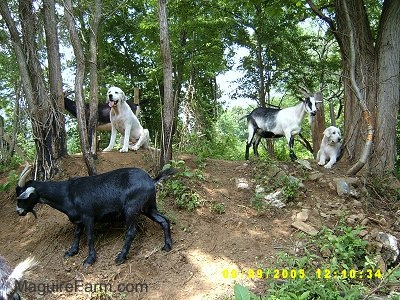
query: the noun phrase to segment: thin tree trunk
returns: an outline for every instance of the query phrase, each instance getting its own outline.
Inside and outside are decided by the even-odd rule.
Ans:
[[[57,24],[55,12],[55,4],[54,0],[44,0],[43,3],[46,43],[49,73],[50,104],[54,117],[54,121],[52,122],[54,137],[53,146],[54,144],[53,152],[56,157],[61,157],[67,154],[65,123],[65,118],[63,113],[64,107],[64,102],[60,59],[59,46],[59,42],[57,30]]]
[[[85,70],[85,63],[83,50],[75,26],[74,17],[72,11],[72,5],[71,0],[64,0],[64,14],[66,19],[71,41],[74,51],[77,66],[76,66],[75,89],[75,99],[77,107],[77,117],[79,129],[81,150],[83,155],[84,160],[88,170],[88,174],[92,175],[96,174],[96,167],[94,163],[94,159],[90,152],[89,142],[85,112],[85,108],[83,87]]]
[[[316,105],[317,109],[317,112],[315,116],[310,116],[312,139],[312,146],[314,158],[316,158],[318,152],[320,148],[320,144],[323,137],[323,132],[325,128],[324,109],[322,92],[318,92],[316,93],[315,94],[315,100],[318,101]]]
[[[169,41],[169,34],[167,18],[166,0],[159,0],[158,3],[160,30],[160,36],[161,52],[163,60],[164,87],[163,116],[162,125],[163,123],[163,130],[161,150],[160,165],[161,167],[172,159],[172,145],[173,131],[174,109],[174,98],[172,82],[172,64]]]
[[[98,85],[97,66],[97,44],[98,32],[101,16],[102,4],[102,0],[95,0],[95,6],[93,16],[93,21],[91,26],[90,35],[90,58],[89,62],[90,66],[90,104],[89,129],[89,133],[88,131],[90,149],[91,155],[95,157],[97,148],[97,131],[96,131],[98,111],[98,97],[99,89]]]

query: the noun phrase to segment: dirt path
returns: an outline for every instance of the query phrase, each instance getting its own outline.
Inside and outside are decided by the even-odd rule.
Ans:
[[[24,299],[220,299],[233,294],[233,286],[236,281],[262,288],[262,284],[242,275],[240,279],[224,278],[224,272],[246,270],[269,266],[273,268],[278,250],[293,253],[296,242],[296,231],[290,226],[292,214],[308,206],[312,225],[319,226],[324,222],[334,222],[335,218],[323,219],[319,211],[343,208],[343,201],[336,199],[334,193],[325,187],[321,195],[314,192],[325,185],[324,181],[306,183],[299,202],[282,209],[260,214],[250,205],[254,189],[237,189],[236,178],[245,178],[254,186],[254,164],[239,161],[235,162],[207,159],[203,170],[204,180],[197,182],[195,188],[203,200],[202,206],[194,211],[178,210],[171,199],[164,202],[163,209],[172,223],[173,250],[167,253],[161,251],[164,236],[158,225],[147,219],[140,220],[141,230],[133,243],[126,264],[116,266],[113,261],[123,243],[125,229],[123,224],[99,225],[95,230],[97,261],[93,266],[86,269],[81,264],[87,254],[86,238],[82,240],[79,254],[69,259],[63,259],[64,251],[71,245],[74,228],[66,216],[47,206],[39,206],[37,220],[30,214],[23,218],[15,214],[15,197],[12,191],[0,194],[1,211],[0,253],[14,266],[29,255],[34,255],[40,264],[29,275],[23,293]],[[103,172],[121,167],[138,166],[152,172],[152,162],[145,152],[121,154],[116,152],[101,154],[98,163],[98,171]],[[66,178],[85,175],[85,167],[80,157],[69,157],[64,163],[64,172],[59,178]],[[210,209],[213,203],[223,203],[224,213],[219,215]],[[183,157],[189,167],[195,168],[196,164],[191,157]],[[350,205],[345,204],[346,208],[351,210]]]

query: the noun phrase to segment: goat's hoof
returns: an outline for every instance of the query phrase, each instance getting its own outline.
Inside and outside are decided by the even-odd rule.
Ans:
[[[72,257],[73,256],[77,254],[79,252],[76,250],[69,250],[64,253],[64,258]]]
[[[163,251],[168,252],[172,249],[171,245],[169,245],[165,244],[162,249]]]
[[[125,262],[126,260],[126,256],[121,254],[122,253],[118,254],[115,260],[116,265],[119,265]]]
[[[93,257],[87,257],[84,261],[83,263],[84,267],[87,267],[93,265],[96,259]]]

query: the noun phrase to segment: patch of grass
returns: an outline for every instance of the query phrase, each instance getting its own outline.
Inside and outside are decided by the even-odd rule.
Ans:
[[[0,192],[10,191],[10,188],[15,188],[17,184],[19,176],[15,171],[11,171],[8,177],[7,181],[1,184],[0,185]]]
[[[266,293],[262,295],[254,295],[247,287],[240,285],[234,286],[235,299],[288,300],[300,299],[304,300],[319,299],[333,300],[342,299],[363,299],[371,291],[378,292],[385,292],[384,285],[380,287],[385,280],[390,281],[389,277],[394,278],[399,275],[400,271],[397,271],[397,275],[381,274],[366,247],[366,242],[359,237],[360,227],[353,228],[345,225],[344,221],[333,229],[323,228],[317,236],[307,241],[302,253],[296,256],[283,253],[278,254],[276,266],[263,268],[263,277]],[[398,295],[393,295],[390,299],[398,299]]]
[[[179,171],[172,180],[168,180],[163,186],[160,192],[160,197],[162,202],[168,196],[172,197],[177,208],[181,209],[185,209],[191,211],[200,206],[202,202],[201,196],[193,189],[196,181],[203,180],[204,177],[201,171],[197,169],[192,171],[186,166],[184,161],[171,161],[170,165]]]
[[[218,203],[213,203],[210,207],[211,212],[218,214],[224,214],[225,212],[225,207],[224,203],[216,202]]]

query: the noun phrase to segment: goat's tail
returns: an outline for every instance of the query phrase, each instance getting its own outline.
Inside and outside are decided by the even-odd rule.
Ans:
[[[17,282],[21,280],[24,275],[25,272],[31,268],[37,265],[37,261],[32,257],[28,257],[28,258],[18,264],[5,281],[5,293],[9,296],[14,294],[17,290]],[[1,294],[0,292],[0,298],[3,299]],[[14,296],[13,299],[15,299],[16,298]],[[19,297],[17,298],[16,299],[19,299]]]
[[[164,179],[175,174],[177,170],[171,167],[170,167],[161,171],[153,180],[155,184],[157,184],[161,182]]]
[[[245,115],[240,118],[239,119],[238,121],[240,121],[248,117],[248,115]]]
[[[20,280],[22,277],[24,273],[24,272],[38,264],[37,263],[36,261],[33,257],[29,257],[22,262],[18,264],[12,272],[9,277],[11,279]]]

